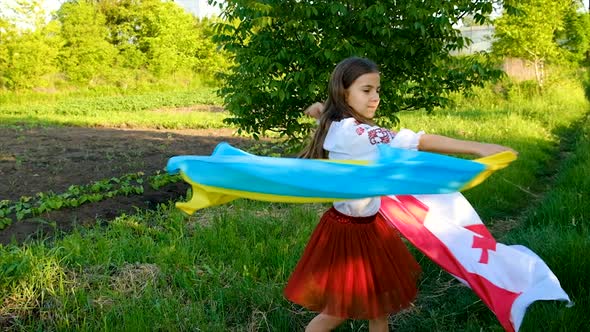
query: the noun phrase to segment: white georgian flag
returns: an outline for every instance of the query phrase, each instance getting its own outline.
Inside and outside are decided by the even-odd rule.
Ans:
[[[459,193],[437,195],[391,196],[383,197],[380,211],[385,218],[392,222],[402,235],[427,256],[474,291],[494,313],[506,331],[518,331],[528,306],[536,300],[561,300],[571,302],[558,280],[542,259],[526,247],[518,245],[506,245],[496,242],[468,201]]]

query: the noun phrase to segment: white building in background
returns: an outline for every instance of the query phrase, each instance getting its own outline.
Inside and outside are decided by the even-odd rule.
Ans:
[[[221,12],[219,8],[220,7],[209,5],[207,0],[172,0],[176,3],[190,13],[198,17],[205,17],[218,16]]]
[[[459,28],[463,36],[468,38],[472,40],[472,44],[457,52],[452,53],[454,54],[461,54],[459,55],[471,54],[484,51],[485,52],[489,52],[491,49],[495,29],[494,26],[472,26],[470,27],[465,27]]]

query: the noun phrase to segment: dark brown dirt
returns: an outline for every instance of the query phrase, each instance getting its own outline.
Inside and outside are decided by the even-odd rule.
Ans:
[[[0,200],[18,200],[23,196],[34,196],[39,192],[65,193],[70,185],[85,185],[97,181],[140,171],[153,176],[159,169],[162,173],[169,158],[176,155],[209,155],[219,142],[225,141],[235,146],[243,148],[251,144],[250,140],[234,136],[230,129],[216,130],[185,130],[181,131],[139,130],[102,128],[50,127],[33,127],[0,127]],[[63,209],[32,218],[13,223],[0,232],[0,244],[6,244],[12,241],[19,243],[28,238],[51,235],[55,230],[68,231],[75,225],[90,225],[100,221],[108,221],[124,213],[134,213],[138,209],[151,208],[160,203],[176,200],[186,193],[188,186],[183,183],[175,183],[153,191],[149,185],[144,185],[145,194],[141,195],[120,196],[94,203],[86,204],[74,209]],[[55,221],[56,227],[48,225]]]

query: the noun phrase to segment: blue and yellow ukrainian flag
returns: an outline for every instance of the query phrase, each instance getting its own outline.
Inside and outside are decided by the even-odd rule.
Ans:
[[[389,195],[424,194],[438,194],[455,192],[468,189],[479,184],[495,171],[503,168],[516,159],[516,155],[508,151],[476,160],[468,160],[439,154],[394,148],[387,145],[379,145],[379,159],[373,162],[342,160],[321,160],[293,158],[262,157],[247,153],[226,143],[220,143],[210,156],[176,156],[169,159],[166,170],[171,174],[180,174],[192,187],[192,196],[188,202],[180,202],[176,204],[178,208],[190,214],[201,208],[226,203],[238,198],[245,198],[264,201],[296,203],[327,202]]]

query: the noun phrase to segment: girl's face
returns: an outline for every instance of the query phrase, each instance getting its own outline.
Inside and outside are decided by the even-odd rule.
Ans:
[[[375,115],[380,100],[379,96],[380,88],[380,77],[379,73],[368,73],[360,76],[355,80],[345,92],[345,101],[352,109],[361,115],[371,120]]]

